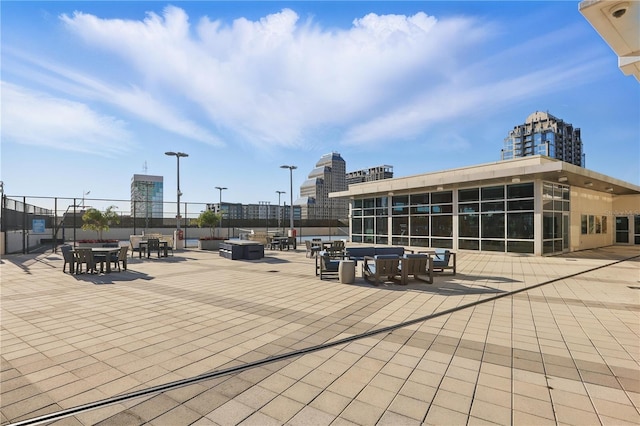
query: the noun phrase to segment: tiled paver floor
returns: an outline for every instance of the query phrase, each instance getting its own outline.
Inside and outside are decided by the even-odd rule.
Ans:
[[[140,395],[59,419],[56,424],[150,425],[272,425],[529,424],[640,424],[640,255],[635,247],[612,247],[551,258],[460,252],[457,276],[439,275],[433,284],[371,286],[358,277],[353,285],[333,280],[320,281],[314,274],[313,260],[304,257],[304,251],[269,251],[261,261],[230,261],[210,252],[184,250],[166,259],[132,259],[126,272],[92,276],[63,274],[60,254],[7,255],[0,264],[2,323],[1,423],[9,424],[141,390]],[[146,394],[142,390],[182,380],[184,386]],[[386,332],[366,334],[386,327]]]

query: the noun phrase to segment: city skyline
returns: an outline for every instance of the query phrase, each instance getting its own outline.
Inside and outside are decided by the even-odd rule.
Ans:
[[[183,202],[218,202],[218,186],[225,186],[224,201],[230,203],[278,202],[278,191],[289,192],[289,173],[279,167],[284,164],[297,165],[293,173],[294,200],[318,158],[333,151],[342,154],[348,172],[389,163],[398,177],[498,161],[505,136],[535,111],[545,111],[581,129],[587,169],[640,185],[640,99],[637,80],[620,72],[615,54],[579,12],[577,2],[63,2],[6,2],[2,3],[2,178],[6,195],[77,197],[129,199],[131,175],[144,174],[164,176],[164,201],[172,200],[176,192],[176,163],[165,151],[181,151],[190,155],[180,162],[180,186]]]

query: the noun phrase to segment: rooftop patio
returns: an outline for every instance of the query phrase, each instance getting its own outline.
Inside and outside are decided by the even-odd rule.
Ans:
[[[130,259],[127,271],[95,275],[73,275],[62,273],[62,254],[12,255],[1,259],[2,356],[1,423],[34,424],[38,416],[68,416],[55,424],[251,425],[398,424],[640,424],[640,257],[636,246],[617,246],[553,257],[537,257],[459,251],[457,275],[436,276],[434,284],[370,286],[358,275],[354,284],[317,279],[314,259],[305,258],[305,250],[266,251],[263,260],[231,261],[209,251],[179,250],[170,258]]]

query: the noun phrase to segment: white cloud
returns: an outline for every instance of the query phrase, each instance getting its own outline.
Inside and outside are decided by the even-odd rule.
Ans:
[[[104,19],[80,12],[60,16],[66,27],[85,40],[92,49],[100,48],[111,52],[131,66],[132,89],[100,89],[94,84],[86,81],[81,84],[103,94],[101,98],[164,128],[209,143],[220,143],[208,130],[213,128],[256,146],[308,146],[316,129],[329,128],[346,143],[365,144],[374,141],[414,137],[434,123],[459,118],[476,108],[503,105],[518,96],[532,96],[589,70],[583,68],[560,72],[568,66],[564,59],[548,69],[508,74],[509,60],[518,55],[516,46],[509,45],[503,58],[496,51],[483,55],[472,51],[486,49],[484,42],[495,34],[493,24],[464,18],[438,19],[421,12],[412,16],[371,14],[354,19],[351,27],[343,30],[324,29],[310,20],[303,22],[293,10],[286,9],[255,21],[239,18],[228,24],[202,16],[193,27],[185,11],[169,5],[161,15],[149,12],[144,20]],[[538,43],[541,50],[558,39],[547,36],[545,43]],[[187,110],[205,121],[186,120]],[[162,105],[171,98],[175,106]],[[499,59],[495,64],[485,58]]]
[[[102,115],[92,110],[84,104],[54,97],[2,82],[2,132],[4,141],[65,150],[88,153],[108,157],[128,150],[131,143],[131,136],[126,129],[125,123],[112,117]]]

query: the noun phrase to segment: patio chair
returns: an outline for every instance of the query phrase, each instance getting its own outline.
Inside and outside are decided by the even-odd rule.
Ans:
[[[147,241],[147,258],[150,258],[151,254],[153,251],[157,252],[158,258],[162,257],[161,256],[160,240],[157,238],[149,238]]]
[[[409,276],[413,276],[413,279],[425,282],[431,284],[433,283],[433,260],[429,255],[423,254],[405,254],[401,259],[400,268],[402,284],[404,285],[408,284]]]
[[[316,257],[316,275],[319,275],[321,280],[327,276],[334,276],[338,279],[339,267],[342,256],[337,257],[333,256],[327,251],[320,251]]]
[[[97,273],[96,262],[93,252],[91,248],[75,248],[74,253],[75,257],[74,262],[76,266],[76,274],[83,273],[83,265],[85,265],[85,271],[92,274]]]
[[[64,261],[63,268],[63,274],[65,271],[68,264],[69,266],[69,273],[75,273],[75,258],[74,254],[72,250],[72,246],[68,245],[61,246],[61,250],[63,257]]]
[[[398,281],[397,277],[400,273],[399,264],[400,266],[400,259],[399,255],[391,254],[393,255],[376,255],[372,257],[368,256],[364,256],[363,273],[363,277],[366,281],[371,282],[376,286],[383,282],[382,279],[386,279],[386,281]]]
[[[308,258],[315,257],[320,250],[322,248],[318,246],[313,246],[312,241],[306,240],[308,241],[305,241],[306,252],[305,256]]]
[[[331,246],[326,249],[331,255],[345,254],[345,242],[341,240],[331,241]]]
[[[119,273],[121,270],[121,266],[120,266],[122,263],[122,267],[126,272],[127,268],[127,258],[129,246],[122,246],[119,251],[117,255],[113,256],[112,257],[111,261],[113,262],[113,266],[118,268]]]
[[[456,275],[456,253],[446,249],[436,249],[433,258],[433,271],[441,273],[445,270],[452,270],[452,275]]]

